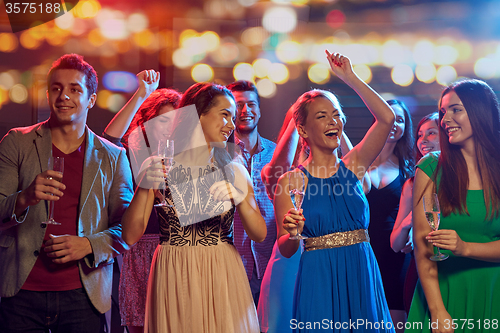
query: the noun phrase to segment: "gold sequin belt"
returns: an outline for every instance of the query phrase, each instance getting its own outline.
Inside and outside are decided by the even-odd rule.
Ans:
[[[321,236],[308,238],[304,240],[305,250],[306,251],[342,247],[351,245],[363,242],[369,242],[369,237],[367,229],[359,229],[353,231],[339,232]]]

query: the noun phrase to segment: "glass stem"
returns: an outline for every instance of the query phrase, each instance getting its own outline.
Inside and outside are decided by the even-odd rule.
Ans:
[[[53,216],[54,212],[54,203],[55,203],[54,201],[50,201],[49,212],[49,221],[53,221],[54,220]]]

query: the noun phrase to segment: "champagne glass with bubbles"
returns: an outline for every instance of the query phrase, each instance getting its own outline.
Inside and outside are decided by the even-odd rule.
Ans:
[[[173,163],[174,151],[174,141],[164,138],[158,141],[158,155],[162,160],[162,165],[164,170],[169,171]],[[166,184],[164,181],[160,186],[160,191],[162,194],[162,200],[160,203],[153,205],[156,207],[172,207],[172,205],[168,204],[166,200]],[[165,178],[166,180],[166,175]]]
[[[305,181],[304,174],[301,170],[297,170],[292,167],[290,172],[288,172],[289,188],[289,192],[291,200],[294,206],[295,210],[300,211],[301,207],[303,201],[305,189]],[[290,236],[288,239],[295,240],[305,239],[309,237],[304,236],[299,232],[294,236]]]
[[[440,208],[437,193],[433,193],[431,194],[427,194],[423,196],[423,201],[425,216],[429,225],[433,231],[438,230],[440,221]],[[441,253],[439,247],[437,247],[437,253],[429,258],[433,261],[442,261],[448,258],[449,256]]]
[[[50,156],[49,159],[48,165],[48,169],[56,171],[60,173],[60,177],[48,177],[48,179],[53,179],[62,182],[63,175],[64,169],[64,158],[62,157],[56,157]],[[42,224],[45,224],[60,225],[61,223],[54,220],[54,209],[55,201],[51,200],[49,203],[49,217],[47,221],[43,221]]]

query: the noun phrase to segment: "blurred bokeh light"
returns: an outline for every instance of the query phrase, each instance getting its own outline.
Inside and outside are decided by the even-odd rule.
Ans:
[[[205,64],[197,64],[192,68],[191,73],[191,75],[194,81],[197,82],[208,82],[213,80],[214,78],[214,72],[212,68],[209,65]]]
[[[108,97],[107,102],[107,109],[112,112],[115,113],[119,111],[125,104],[127,100],[123,95],[119,94],[112,94]]]
[[[401,86],[408,86],[413,82],[414,78],[414,76],[413,71],[411,67],[405,64],[398,64],[392,69],[391,73],[391,77],[394,83],[395,83]]]
[[[19,104],[23,104],[27,102],[28,98],[28,93],[27,89],[24,85],[20,84],[15,84],[9,91],[9,96],[11,100],[15,103]]]
[[[279,44],[276,49],[276,55],[278,59],[285,63],[293,64],[301,61],[303,57],[302,52],[302,47],[300,43],[293,41],[286,41]]]
[[[486,80],[489,79],[493,78],[497,72],[499,67],[498,62],[498,60],[489,58],[482,58],[477,60],[474,66],[474,72],[478,77]]]
[[[431,63],[422,63],[418,65],[417,65],[415,69],[415,74],[418,80],[425,83],[431,83],[435,81],[436,75],[436,67]]]
[[[450,66],[441,66],[437,71],[436,76],[436,80],[439,84],[443,85],[447,85],[451,83],[457,79],[457,73],[454,67]]]
[[[275,83],[268,79],[261,79],[256,83],[256,87],[258,91],[259,95],[265,98],[271,98],[275,96],[277,89]]]
[[[364,82],[369,83],[370,83],[372,79],[372,73],[371,69],[367,65],[361,64],[353,66],[354,73],[355,72]]]
[[[307,74],[310,81],[319,84],[324,84],[328,82],[330,78],[330,69],[328,65],[322,64],[314,64],[309,67]]]
[[[233,70],[233,76],[235,80],[241,80],[254,81],[254,70],[252,65],[248,63],[240,63],[236,64]]]
[[[288,68],[283,64],[279,63],[275,63],[270,66],[268,73],[268,78],[273,82],[277,84],[283,84],[287,82],[289,77],[289,73]]]
[[[135,75],[131,73],[127,72],[119,71],[112,71],[106,73],[103,77],[102,81],[105,88],[112,91],[128,92],[132,92],[136,90],[138,86],[137,79]]]
[[[258,58],[252,63],[254,75],[259,78],[264,78],[268,75],[269,71],[270,68],[272,64],[270,60],[263,58]]]
[[[292,32],[295,28],[297,24],[297,18],[296,13],[293,8],[282,6],[272,7],[266,10],[263,16],[262,23],[263,27],[267,30],[271,32],[285,33]]]

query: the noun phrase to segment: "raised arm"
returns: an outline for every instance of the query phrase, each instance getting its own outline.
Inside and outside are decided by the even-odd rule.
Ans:
[[[413,206],[412,197],[413,189],[412,184],[412,180],[408,179],[403,186],[401,195],[400,199],[399,208],[396,220],[390,237],[391,247],[395,252],[399,252],[403,250],[406,246],[408,242],[409,232],[413,225],[412,220],[412,204]]]
[[[420,280],[427,302],[431,317],[432,322],[438,321],[444,325],[444,320],[448,319],[451,323],[451,318],[445,307],[443,302],[438,280],[438,267],[436,262],[430,260],[429,257],[433,255],[433,246],[425,239],[431,230],[426,220],[422,204],[422,199],[424,194],[432,194],[433,188],[430,178],[421,170],[417,168],[414,182],[413,193],[413,236],[414,250],[418,273]],[[443,329],[442,324],[439,329]],[[443,330],[441,332],[448,332]]]
[[[331,54],[326,50],[328,60],[333,72],[356,92],[363,101],[374,117],[375,121],[366,134],[361,142],[352,149],[346,156],[345,162],[366,171],[369,166],[376,158],[384,146],[395,119],[394,113],[388,104],[370,87],[355,74],[348,58],[337,53]],[[361,174],[355,170],[360,180]]]
[[[136,92],[123,108],[118,112],[110,122],[104,131],[105,134],[115,138],[121,138],[126,132],[134,116],[144,101],[148,98],[151,93],[157,89],[160,77],[160,73],[153,70],[144,70],[137,74],[137,78],[139,83],[139,86]]]
[[[263,181],[266,186],[266,190],[269,197],[273,200],[274,196],[274,190],[278,182],[278,180],[282,174],[289,170],[293,162],[296,152],[299,140],[299,136],[295,127],[295,123],[290,114],[287,114],[286,118],[290,118],[286,130],[278,142],[272,158],[270,162],[264,166],[261,172],[261,176]],[[292,109],[287,111],[291,114]]]

